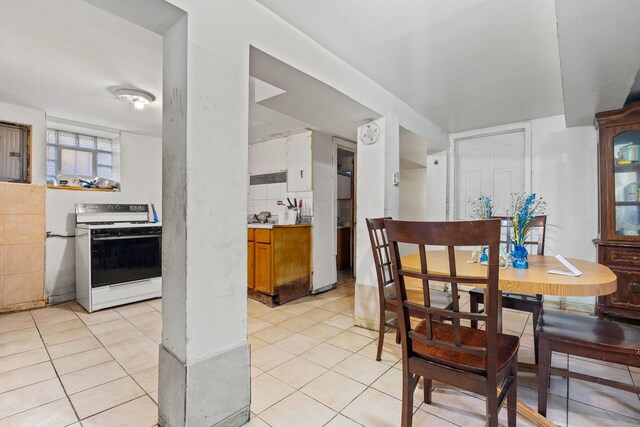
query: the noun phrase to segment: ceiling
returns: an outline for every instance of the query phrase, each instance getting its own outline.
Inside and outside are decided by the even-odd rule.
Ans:
[[[640,3],[636,0],[618,0],[611,2],[600,0],[556,0],[556,7],[566,122],[570,126],[593,123],[595,113],[615,109],[622,107],[629,96],[637,96],[640,91],[640,82],[636,81],[640,67]]]
[[[85,123],[156,136],[161,135],[162,107],[162,37],[152,32],[80,0],[39,1],[35,0],[3,0],[0,21],[0,101],[44,110],[49,115]],[[126,85],[148,91],[156,96],[156,100],[142,111],[134,111],[132,106],[120,100],[109,92],[109,88]]]
[[[640,98],[639,57],[640,35],[638,0],[616,0],[615,5],[601,0],[469,0],[462,2],[435,0],[406,0],[399,2],[368,0],[365,7],[357,0],[257,0],[390,91],[428,119],[453,132],[565,113],[569,125],[591,124],[596,111],[621,107],[626,100]],[[41,109],[52,116],[115,129],[157,136],[161,134],[162,94],[162,47],[161,28],[145,29],[93,5],[101,0],[3,0],[0,21],[0,101]],[[309,127],[354,140],[356,126],[364,120],[380,116],[311,77],[253,48],[250,73],[284,92],[250,103],[249,139],[255,141]],[[120,86],[133,86],[153,93],[158,99],[143,111],[135,111],[108,91]],[[420,164],[429,144],[404,130],[401,136],[401,155]],[[163,25],[175,18],[176,10],[159,12]]]
[[[99,126],[160,137],[162,126],[162,37],[157,34],[162,28],[145,29],[91,4],[99,0],[60,0],[44,2],[40,0],[3,0],[0,29],[0,101],[45,110],[49,116]],[[251,49],[251,74],[282,88],[280,96],[271,96],[256,103],[254,98],[255,80],[250,79],[249,122],[249,141],[256,141],[311,128],[355,140],[357,126],[367,119],[378,118],[377,114],[315,79],[257,50]],[[156,100],[142,111],[137,111],[113,95],[113,90],[124,85],[148,91],[156,96]],[[175,19],[175,10],[167,10],[158,18],[162,23]]]
[[[563,107],[554,4],[553,0],[467,0],[463,1],[409,0],[394,2],[383,0],[368,0],[365,7],[363,2],[354,0],[257,0],[335,54],[383,86],[421,114],[448,131],[454,132],[563,113]]]
[[[405,0],[401,2],[342,0],[256,0],[400,98],[419,113],[449,132],[456,132],[566,113],[568,126],[592,124],[595,112],[622,107],[635,81],[634,91],[640,98],[640,82],[636,79],[640,65],[640,8],[637,0],[535,0],[474,0],[456,1],[434,0]]]

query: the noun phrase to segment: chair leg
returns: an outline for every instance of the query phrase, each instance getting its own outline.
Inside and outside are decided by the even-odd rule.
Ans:
[[[401,337],[399,328],[396,328],[396,336],[395,340],[396,344],[400,344],[401,342]]]
[[[379,329],[379,336],[378,341],[377,352],[376,361],[380,361],[381,359],[381,355],[384,342],[385,332],[386,327],[385,324],[385,313],[383,310],[380,318]]]
[[[551,350],[549,342],[546,338],[539,341],[539,358],[540,358],[538,366],[538,413],[546,417],[549,382],[549,369],[551,362]]]
[[[478,308],[479,310],[478,303],[478,299],[477,295],[470,293],[470,312],[473,313],[479,313]],[[478,327],[478,321],[476,320],[471,320],[470,323],[471,328],[477,329]]]
[[[511,374],[513,378],[512,382],[508,391],[507,400],[507,407],[508,427],[516,427],[517,421],[517,381],[518,377],[517,368],[517,361],[512,364]]]
[[[433,403],[432,402],[432,387],[433,389],[432,380],[430,379],[424,378],[424,403],[429,404]]]
[[[403,366],[403,383],[402,406],[402,412],[401,427],[412,427],[413,403],[413,397],[416,385],[418,384],[419,377],[409,372],[405,366]]]
[[[486,426],[491,427],[498,427],[498,412],[497,391],[496,387],[488,387],[486,395],[486,409],[487,421]]]
[[[540,306],[535,306],[533,310],[533,319],[534,341],[534,350],[535,364],[537,365],[539,361],[539,354],[538,345],[539,347],[537,332],[536,333],[539,316],[540,316],[541,308]]]

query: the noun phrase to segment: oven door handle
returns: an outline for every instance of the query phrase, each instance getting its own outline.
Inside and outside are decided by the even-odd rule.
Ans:
[[[95,237],[91,239],[94,241],[99,241],[116,240],[135,239],[156,238],[161,237],[161,234],[152,234],[150,235],[141,235],[121,236],[99,237]]]

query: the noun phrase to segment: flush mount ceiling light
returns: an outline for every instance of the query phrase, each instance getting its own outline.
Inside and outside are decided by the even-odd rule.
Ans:
[[[119,98],[133,105],[136,110],[142,110],[144,106],[154,101],[155,100],[155,96],[148,92],[138,89],[123,88],[115,90],[115,93]]]

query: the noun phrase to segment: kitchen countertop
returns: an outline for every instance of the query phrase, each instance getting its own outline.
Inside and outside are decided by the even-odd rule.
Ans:
[[[247,224],[248,228],[261,229],[268,229],[277,228],[290,227],[288,228],[295,227],[310,227],[310,224],[301,224],[287,225],[271,224],[249,223],[251,224]]]

